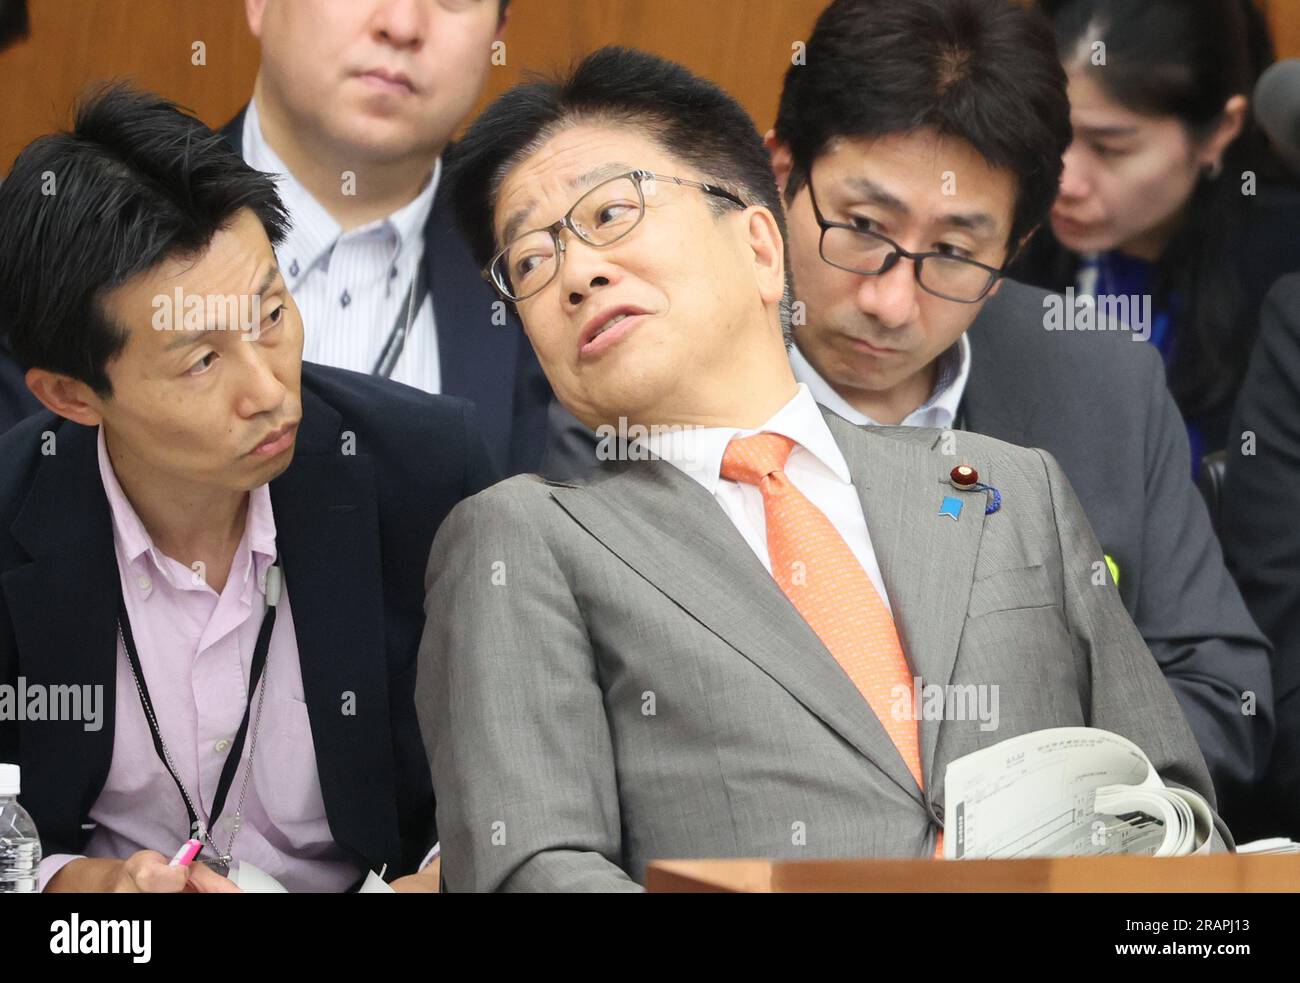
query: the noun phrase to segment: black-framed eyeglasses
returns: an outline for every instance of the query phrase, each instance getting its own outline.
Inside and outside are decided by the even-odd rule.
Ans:
[[[606,180],[584,193],[563,218],[547,227],[522,233],[496,254],[482,272],[503,298],[512,302],[525,300],[543,289],[557,276],[565,248],[560,232],[566,228],[585,243],[597,247],[612,245],[630,233],[641,221],[645,214],[646,186],[654,195],[654,182],[662,181],[693,188],[745,208],[746,204],[739,196],[719,186],[638,169]]]
[[[822,259],[830,265],[857,274],[872,276],[887,274],[903,257],[913,261],[915,278],[920,287],[930,294],[959,303],[975,303],[983,299],[997,281],[1005,276],[1005,268],[996,268],[974,260],[938,252],[912,253],[884,235],[844,223],[828,221],[823,215],[817,202],[810,173],[808,180],[808,188],[815,217],[821,231],[819,250]]]

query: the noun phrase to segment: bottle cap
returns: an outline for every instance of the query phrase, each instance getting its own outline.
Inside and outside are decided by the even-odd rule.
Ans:
[[[15,764],[0,764],[0,795],[15,796],[20,793],[20,767]]]

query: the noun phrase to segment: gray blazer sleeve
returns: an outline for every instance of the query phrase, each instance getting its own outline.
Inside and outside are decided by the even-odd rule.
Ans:
[[[1234,806],[1247,797],[1266,766],[1275,728],[1269,645],[1250,615],[1228,568],[1199,491],[1186,477],[1190,472],[1190,456],[1183,420],[1165,384],[1159,360],[1154,360],[1147,434],[1146,515],[1143,527],[1141,586],[1133,611],[1134,620],[1178,699],[1201,748],[1214,781],[1221,811],[1231,819]]]
[[[1060,544],[1066,617],[1088,671],[1082,684],[1087,695],[1088,725],[1123,735],[1141,747],[1165,784],[1193,790],[1205,798],[1215,813],[1216,827],[1222,841],[1213,845],[1220,850],[1233,840],[1218,815],[1214,790],[1202,754],[1172,692],[1121,601],[1108,572],[1099,578],[1102,550],[1063,471],[1048,452],[1038,451],[1044,462]]]
[[[516,478],[461,503],[445,520],[433,544],[426,579],[426,627],[421,646],[416,703],[432,769],[445,884],[450,891],[641,891],[621,868],[620,818],[613,753],[594,656],[580,611],[559,563],[542,533],[549,502],[543,485],[531,478]]]

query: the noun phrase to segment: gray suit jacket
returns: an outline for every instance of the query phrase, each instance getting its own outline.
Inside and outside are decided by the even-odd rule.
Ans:
[[[943,773],[950,760],[1008,737],[1049,726],[1090,725],[1122,733],[1143,748],[1166,782],[1191,787],[1214,803],[1208,772],[1185,720],[1107,577],[1095,584],[1102,554],[1063,473],[1049,455],[963,434],[959,454],[1002,492],[1002,510],[985,517],[980,494],[968,496],[958,521],[937,514],[952,464],[931,430],[858,428],[826,412],[829,425],[850,466],[911,668],[929,683],[998,687],[999,727],[986,731],[978,720],[923,720],[919,726],[926,790],[919,789],[875,715],[709,494],[674,466],[658,460],[605,464],[585,486],[515,477],[461,503],[441,526],[431,554],[416,703],[433,769],[446,885],[452,890],[636,890],[651,858],[758,856],[781,858],[930,855],[943,817]]]
[[[1191,479],[1190,453],[1182,417],[1167,387],[1159,352],[1125,332],[1050,332],[1043,329],[1044,291],[1007,281],[971,325],[972,367],[961,407],[965,429],[1024,446],[1044,448],[1056,457],[1078,496],[1103,550],[1118,562],[1120,596],[1182,706],[1210,769],[1222,814],[1230,826],[1268,765],[1275,725],[1268,642],[1254,622],[1228,570],[1202,497]]]
[[[1052,453],[1065,471],[1106,554],[1118,563],[1121,600],[1178,698],[1207,761],[1224,817],[1232,826],[1268,764],[1275,726],[1268,642],[1253,621],[1228,570],[1202,498],[1191,479],[1190,454],[1182,418],[1167,388],[1159,352],[1125,332],[1048,332],[1043,327],[1045,291],[1006,280],[969,328],[973,361],[961,407],[959,428]],[[550,410],[552,431],[564,433],[550,446],[546,474],[554,478],[587,475],[594,465],[595,436],[554,402]]]

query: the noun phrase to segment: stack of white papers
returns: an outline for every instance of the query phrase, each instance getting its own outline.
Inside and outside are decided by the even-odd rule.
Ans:
[[[995,859],[1082,855],[1143,854],[1161,857],[1210,852],[1214,816],[1204,799],[1192,791],[1165,787],[1143,751],[1125,737],[1100,729],[1071,727],[1042,730],[1015,737],[950,762],[945,773],[946,827],[944,841],[944,859]]]

